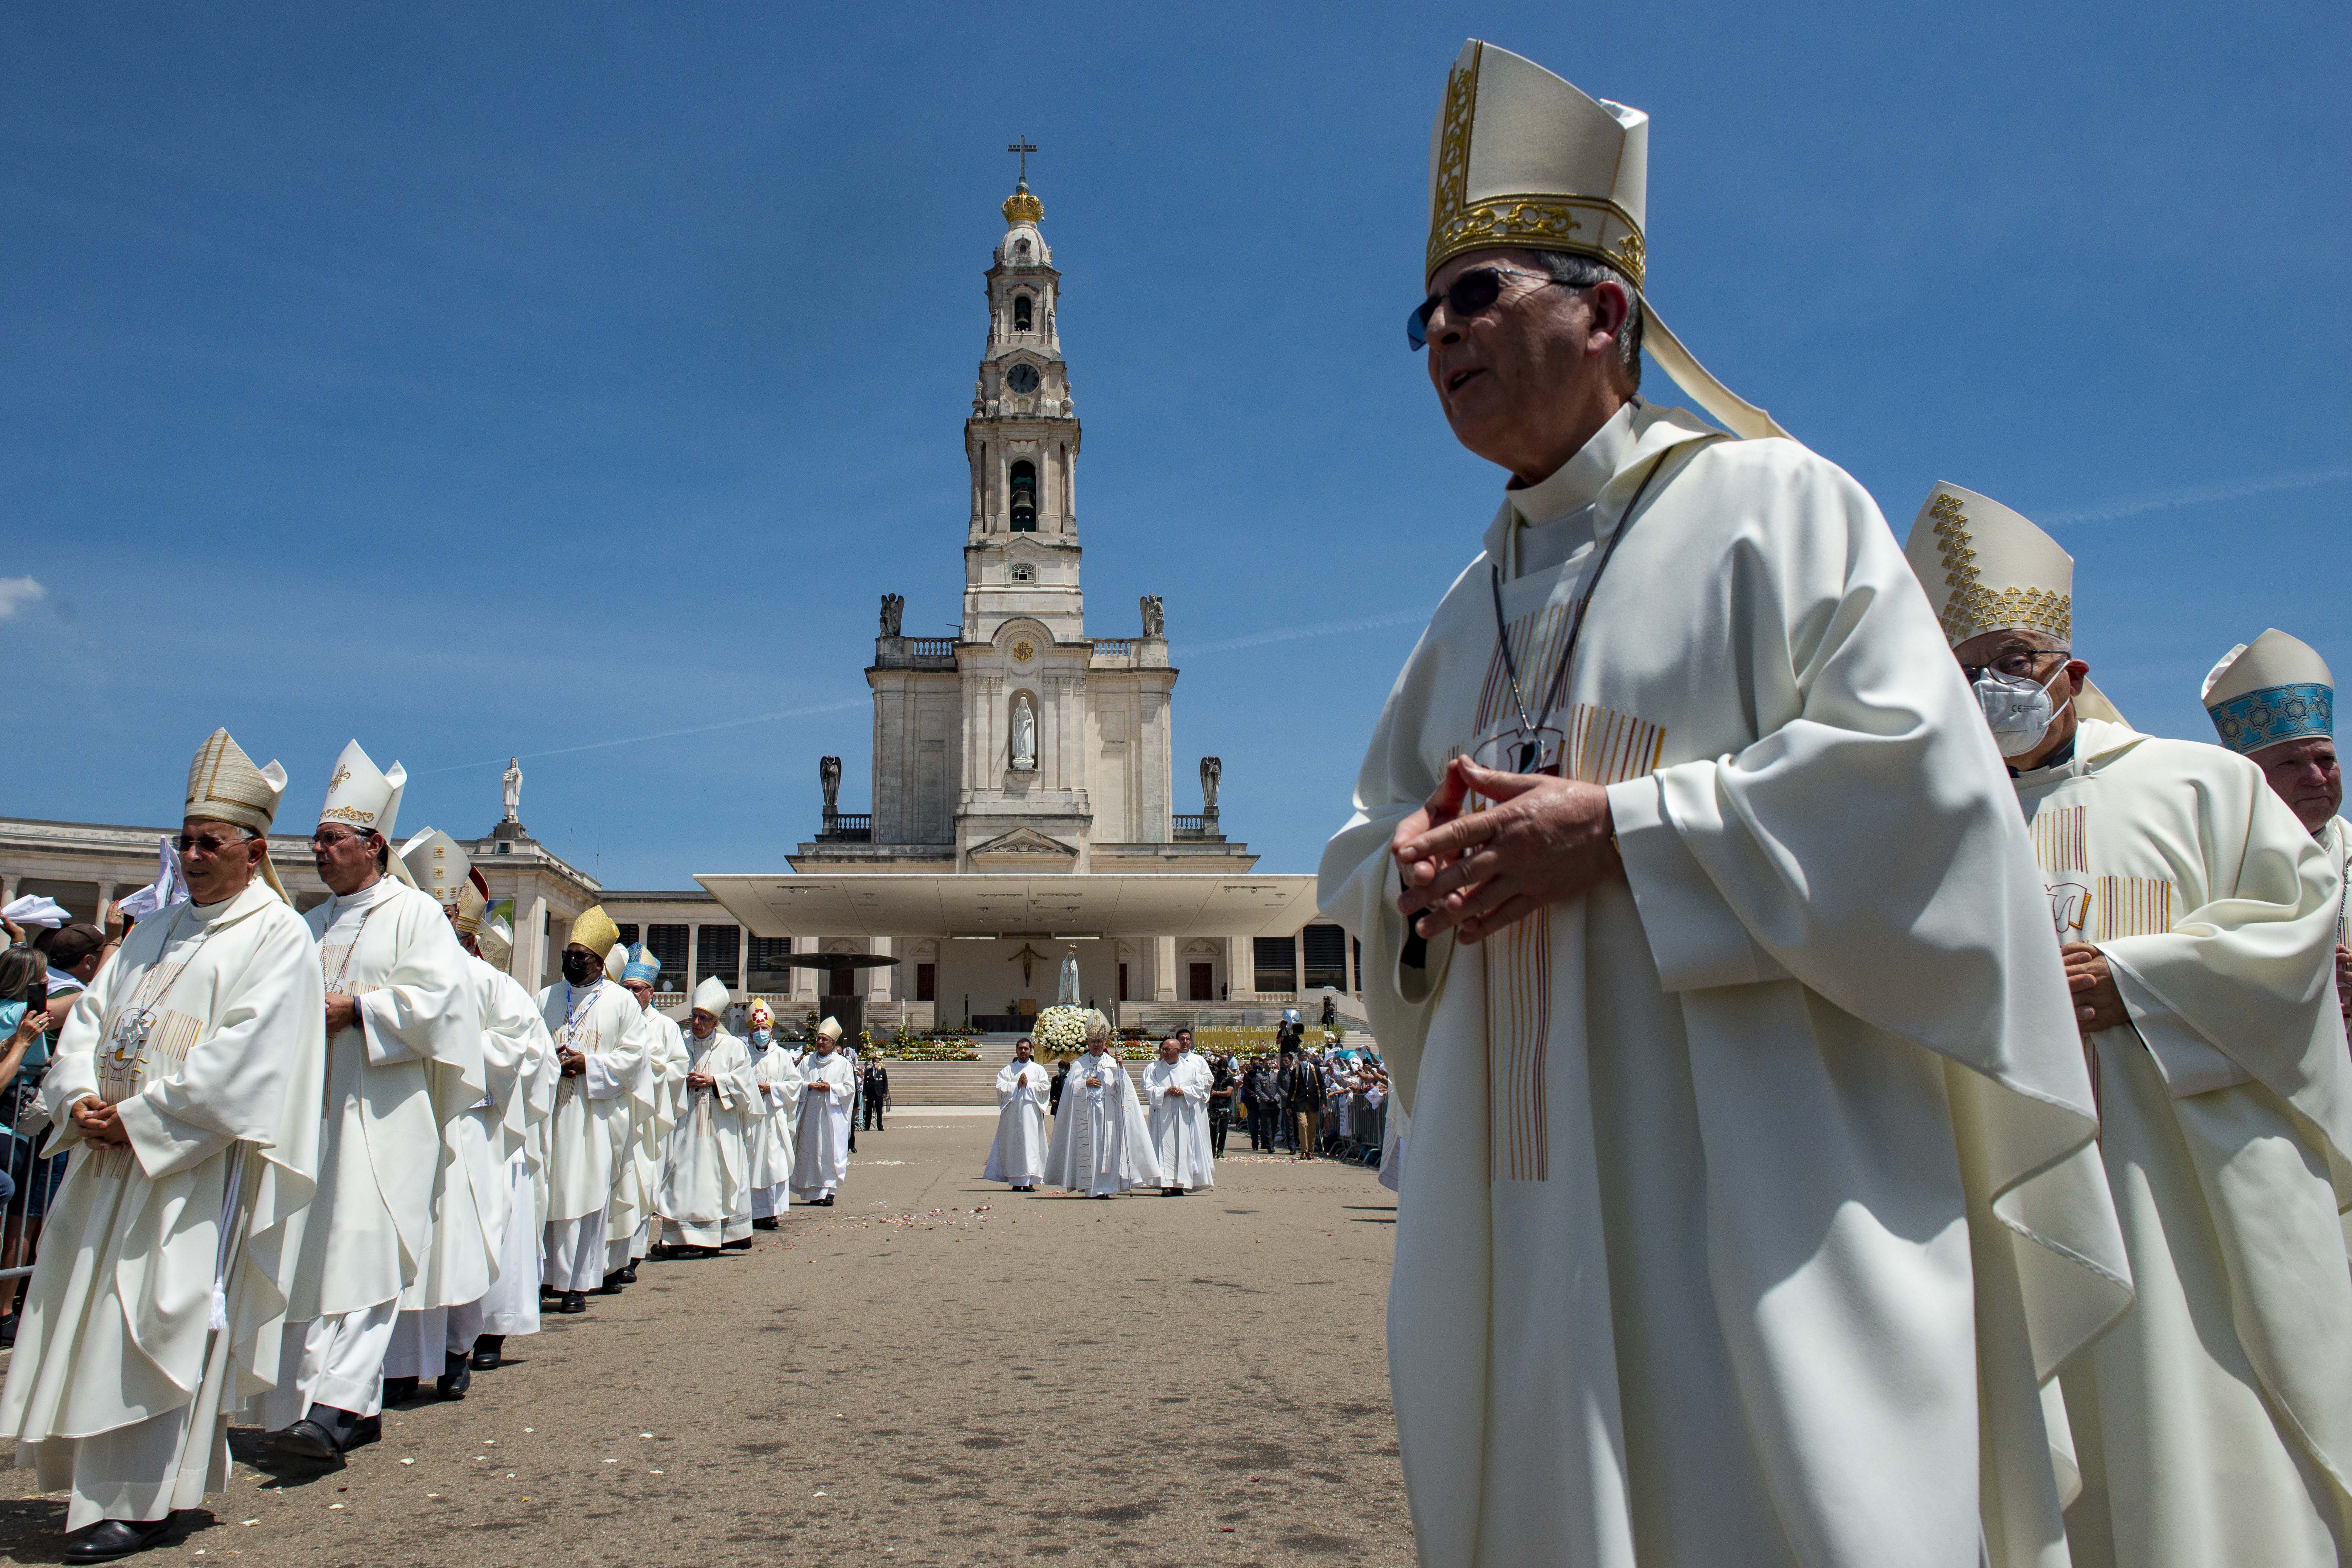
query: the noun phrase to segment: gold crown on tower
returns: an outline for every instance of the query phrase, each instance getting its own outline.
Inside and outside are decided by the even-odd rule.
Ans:
[[[1008,224],[1037,223],[1042,216],[1042,203],[1031,191],[1024,177],[1019,183],[1015,192],[1003,202],[1001,211]]]

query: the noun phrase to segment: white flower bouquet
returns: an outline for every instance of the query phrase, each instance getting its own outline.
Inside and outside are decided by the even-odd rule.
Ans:
[[[1087,1009],[1067,1005],[1054,1005],[1038,1012],[1031,1037],[1040,1054],[1074,1052],[1085,1048],[1088,1014]]]

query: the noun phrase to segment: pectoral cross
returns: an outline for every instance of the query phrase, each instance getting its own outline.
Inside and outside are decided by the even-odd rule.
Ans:
[[[1035,144],[1027,142],[1024,140],[1017,140],[1014,143],[1008,144],[1007,150],[1020,155],[1019,177],[1025,184],[1025,154],[1038,150]]]

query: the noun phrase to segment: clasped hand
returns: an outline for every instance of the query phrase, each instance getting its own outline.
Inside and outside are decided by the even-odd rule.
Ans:
[[[2083,943],[2065,943],[2061,950],[2071,997],[2080,1030],[2086,1034],[2121,1026],[2128,1020],[2128,1014],[2116,984],[2108,962],[2098,947]]]
[[[359,1011],[356,998],[347,994],[330,992],[325,996],[325,1030],[331,1038],[338,1033],[354,1026],[359,1022]]]
[[[106,1147],[129,1147],[130,1140],[116,1107],[95,1097],[85,1097],[72,1107],[70,1116],[75,1126],[88,1142]]]
[[[1474,943],[1551,904],[1570,899],[1623,873],[1612,832],[1608,796],[1601,786],[1550,775],[1501,773],[1456,757],[1424,806],[1400,824],[1391,842],[1404,890],[1399,907],[1423,938],[1454,928],[1462,941]],[[1474,791],[1494,803],[1483,811],[1465,812],[1466,798]]]
[[[559,1047],[560,1076],[570,1077],[579,1076],[584,1071],[585,1058],[583,1053],[566,1047]]]
[[[687,1083],[690,1089],[706,1089],[712,1087],[713,1079],[709,1075],[698,1071],[690,1071],[687,1076]]]

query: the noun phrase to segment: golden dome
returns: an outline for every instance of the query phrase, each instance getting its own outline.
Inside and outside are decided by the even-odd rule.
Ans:
[[[1037,223],[1042,216],[1042,204],[1028,187],[1024,178],[1019,182],[1016,191],[1003,202],[1001,211],[1008,224]]]

